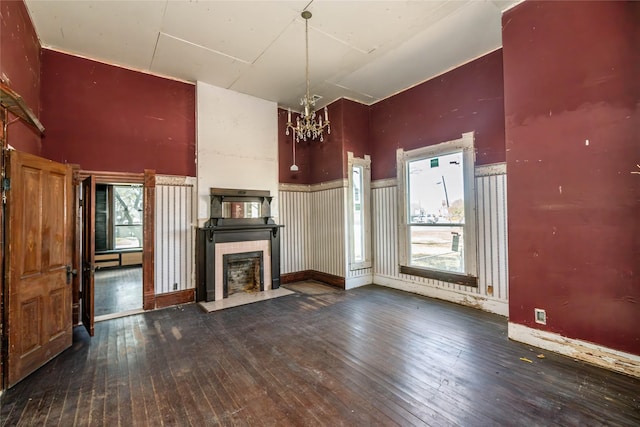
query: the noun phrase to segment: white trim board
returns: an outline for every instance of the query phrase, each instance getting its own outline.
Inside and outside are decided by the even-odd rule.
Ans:
[[[359,287],[369,285],[373,283],[373,274],[364,274],[366,275],[345,278],[345,290],[353,289]]]
[[[382,275],[374,274],[373,281],[374,284],[388,287],[437,299],[467,306],[507,317],[508,315],[508,303],[505,301],[487,298],[477,294],[461,292],[418,283],[405,281],[397,278]]]
[[[640,378],[640,356],[612,349],[599,345],[576,339],[565,337],[555,333],[532,328],[519,324],[508,322],[508,335],[510,339],[557,353],[601,367],[632,376]]]
[[[283,183],[279,183],[279,191],[300,192],[315,192],[322,191],[339,188],[348,188],[348,179],[335,179],[337,180],[328,181],[320,183],[314,184],[301,184]]]

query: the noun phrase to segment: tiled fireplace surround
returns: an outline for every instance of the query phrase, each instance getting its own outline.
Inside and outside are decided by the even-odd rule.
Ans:
[[[267,290],[271,289],[272,282],[271,271],[271,265],[270,242],[266,240],[260,240],[258,241],[252,241],[217,243],[215,247],[215,275],[214,279],[215,285],[215,300],[219,300],[223,298],[224,294],[224,270],[225,266],[223,260],[225,255],[253,252],[263,252],[263,290]]]

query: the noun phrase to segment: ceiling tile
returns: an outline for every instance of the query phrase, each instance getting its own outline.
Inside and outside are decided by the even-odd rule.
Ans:
[[[399,92],[489,52],[501,46],[501,17],[494,4],[483,2],[471,2],[447,18],[427,28],[392,51],[356,70],[336,83],[354,91],[367,93],[378,98],[384,98]],[[457,31],[450,31],[453,27]],[[483,27],[483,31],[476,30]]]
[[[249,65],[207,49],[161,33],[158,42],[151,68],[152,72],[160,74],[173,76],[187,81],[202,81],[219,87],[228,88],[241,74],[243,70],[248,69]]]
[[[304,19],[298,18],[283,33],[262,55],[230,88],[245,93],[250,93],[292,108],[297,108],[299,99],[304,95],[305,87],[305,38]],[[315,31],[310,25],[309,36],[309,73],[311,85],[328,80],[348,64],[359,58],[364,58],[366,55],[325,34]]]
[[[275,2],[271,1],[206,1],[202,2],[182,1],[169,1],[162,25],[163,32],[250,63],[254,62],[260,55],[298,15],[308,2],[304,1]]]
[[[501,11],[521,0],[473,0],[375,1],[295,0],[287,1],[131,0],[127,1],[99,0],[66,1],[60,0],[25,0],[43,46],[130,68],[144,70],[194,82],[198,80],[296,108],[305,91],[304,21],[299,14],[306,7],[313,12],[309,27],[311,93],[324,96],[322,104],[342,96],[369,104],[412,86],[501,46]]]
[[[398,45],[404,40],[421,31],[427,26],[439,20],[458,8],[463,6],[470,0],[459,0],[451,2],[441,1],[367,1],[365,6],[363,2],[353,1],[326,1],[318,0],[313,2],[309,8],[314,14],[312,19],[314,28],[327,34],[366,53],[370,53],[383,47],[388,49]]]
[[[150,64],[158,35],[165,4],[164,2],[124,1],[117,2],[103,1],[38,1],[28,0],[26,3],[38,34],[44,46],[83,55],[92,58],[133,68],[147,70]]]

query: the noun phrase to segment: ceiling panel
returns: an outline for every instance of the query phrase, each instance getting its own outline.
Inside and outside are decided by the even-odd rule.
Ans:
[[[284,106],[296,107],[305,90],[304,21],[299,14],[305,7],[313,13],[309,27],[311,93],[323,96],[321,105],[342,96],[369,104],[398,92],[501,46],[501,11],[520,0],[337,1],[333,0],[249,1],[131,0],[127,1],[99,0],[25,0],[43,46],[127,67],[194,82],[198,80],[276,102]]]
[[[340,85],[355,91],[368,93],[378,99],[385,98],[480,56],[501,46],[501,16],[492,2],[471,2],[448,17],[427,28],[423,31],[380,58],[369,63],[337,82]],[[457,31],[451,31],[452,26]],[[482,32],[476,29],[483,28]],[[379,78],[385,76],[384,80]]]
[[[142,1],[40,1],[28,0],[26,4],[33,20],[39,37],[44,46],[74,53],[107,62],[144,70],[148,70],[153,54],[165,7],[165,2],[157,1],[148,2]]]
[[[304,95],[305,87],[305,28],[303,19],[299,18],[292,22],[278,39],[263,54],[248,71],[244,73],[231,87],[231,89],[278,102],[284,106],[291,107],[297,107],[299,98]],[[309,47],[310,79],[311,83],[327,80],[344,66],[359,57],[363,59],[366,55],[350,47],[331,37],[310,28],[309,33]]]
[[[251,1],[206,1],[202,2],[182,1],[169,1],[161,31],[171,35],[237,58],[250,63],[254,62],[260,55],[300,13],[308,2],[304,1],[277,2]]]
[[[151,67],[151,71],[157,74],[166,75],[189,81],[202,81],[219,87],[228,88],[241,74],[245,70],[250,68],[250,64],[247,64],[197,45],[160,33],[155,54]]]
[[[451,2],[437,1],[367,1],[364,8],[362,2],[352,1],[317,0],[308,8],[314,15],[312,19],[315,28],[366,53],[370,53],[382,47],[391,48],[402,41],[421,31],[429,24],[435,22],[468,2],[470,0],[459,0]]]

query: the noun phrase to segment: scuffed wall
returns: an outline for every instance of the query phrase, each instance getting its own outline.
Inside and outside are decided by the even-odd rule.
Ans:
[[[23,1],[10,1],[2,0],[0,4],[0,77],[8,86],[22,97],[27,105],[47,128],[48,123],[43,120],[40,114],[41,68],[40,50],[41,46],[29,15]],[[16,121],[8,127],[8,141],[11,146],[24,152],[41,155],[41,139],[39,134],[21,121]]]

